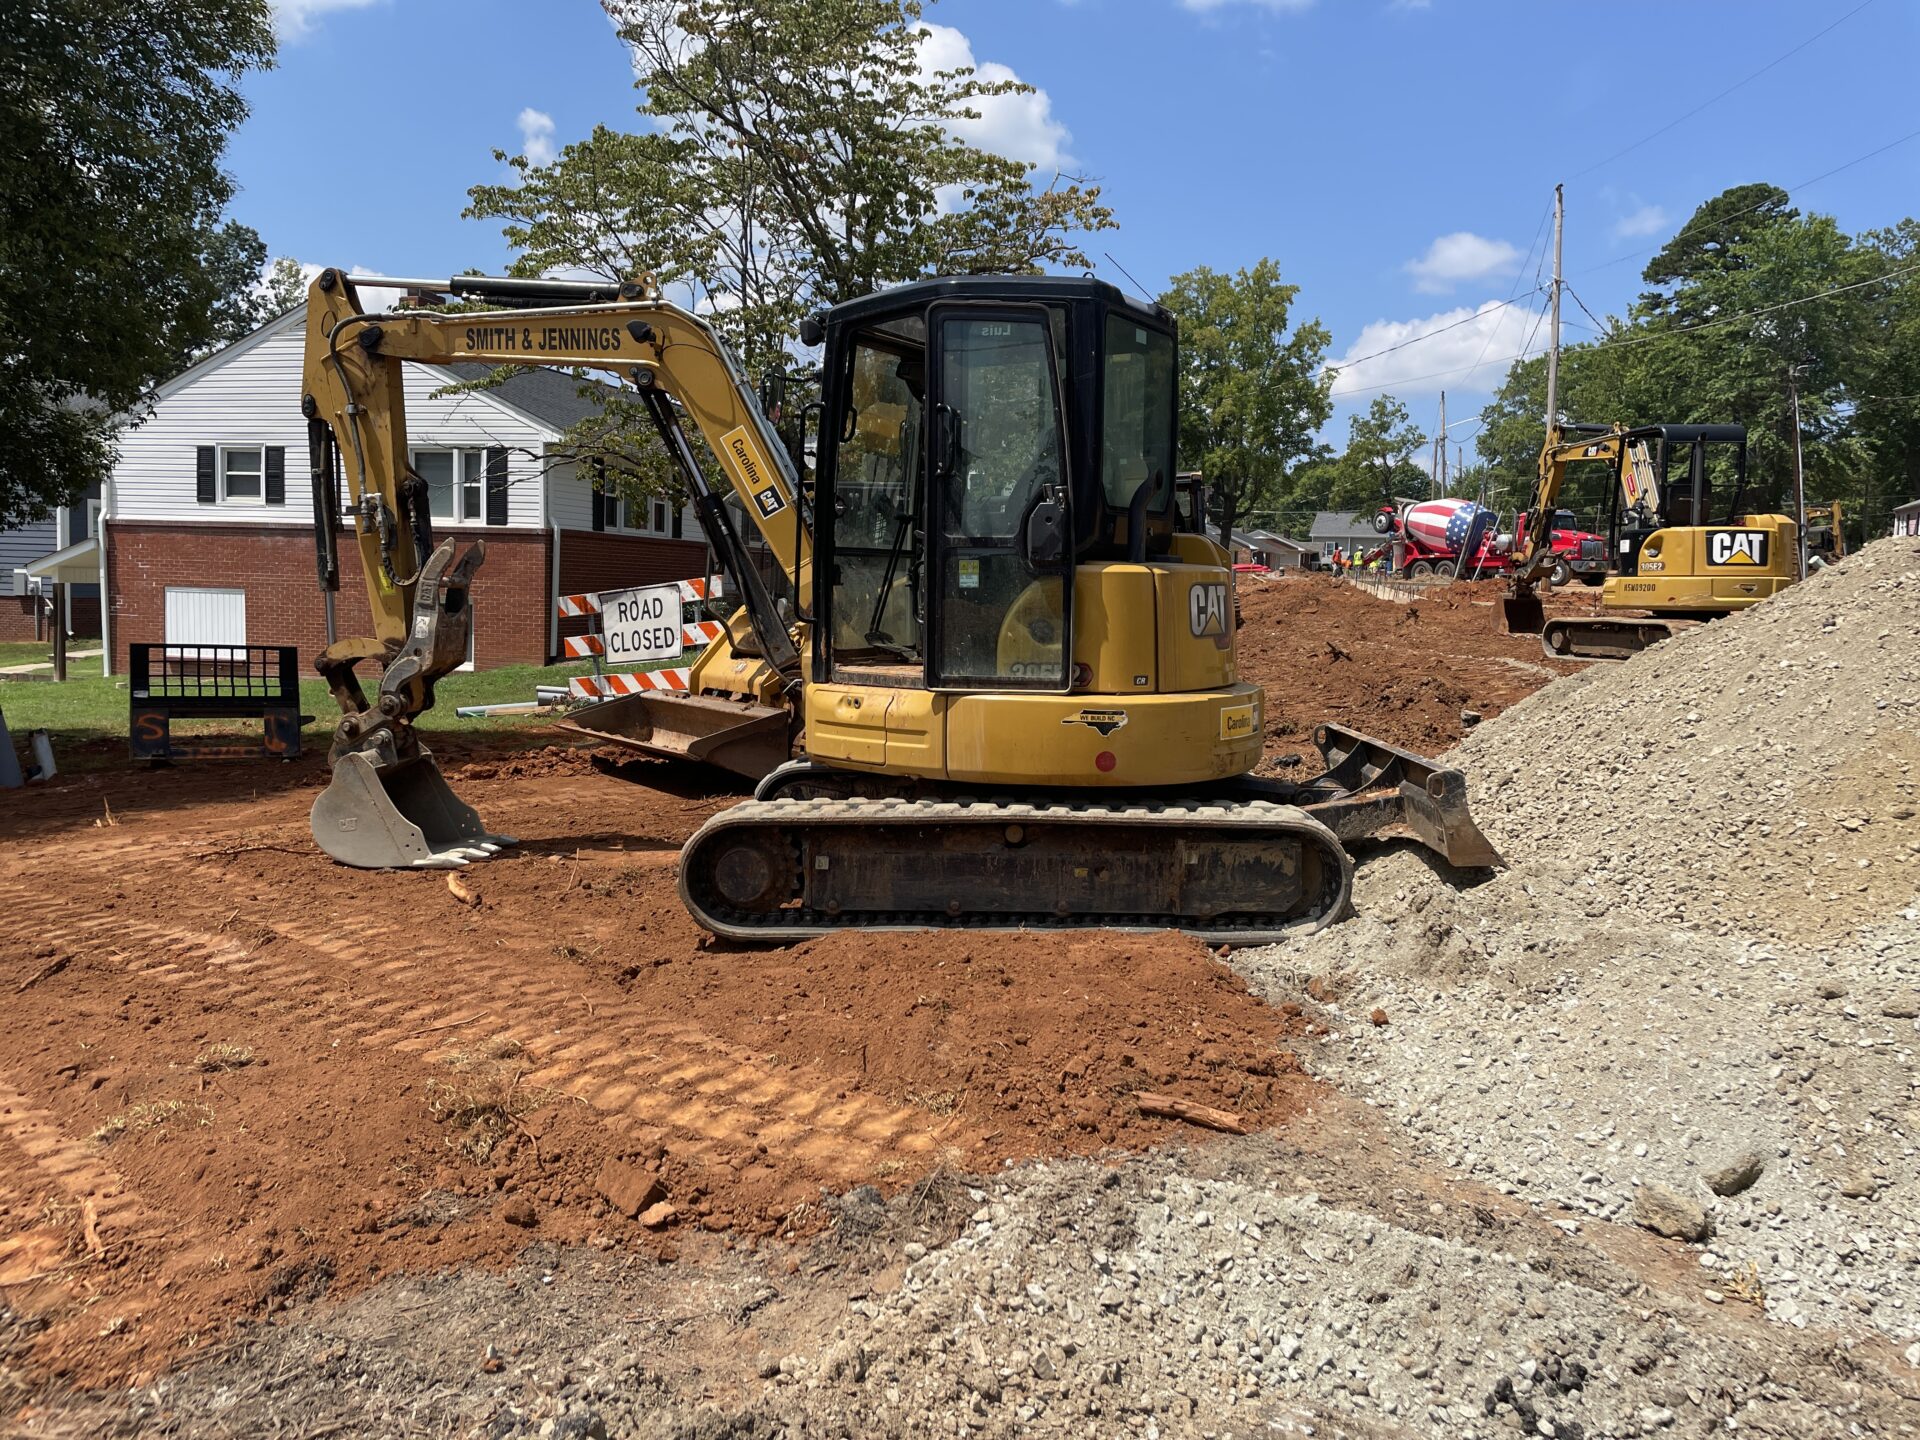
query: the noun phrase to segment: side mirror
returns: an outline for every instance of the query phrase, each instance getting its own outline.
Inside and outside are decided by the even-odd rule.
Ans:
[[[802,345],[810,348],[819,346],[824,340],[824,325],[817,316],[809,315],[801,320],[798,327],[798,337]]]

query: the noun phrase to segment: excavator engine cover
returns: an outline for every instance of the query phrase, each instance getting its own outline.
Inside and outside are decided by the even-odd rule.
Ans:
[[[429,752],[421,748],[409,759],[381,768],[365,753],[344,753],[334,764],[332,782],[312,806],[311,827],[316,844],[338,862],[359,868],[457,868],[514,843],[513,838],[488,832],[476,812],[453,794]]]

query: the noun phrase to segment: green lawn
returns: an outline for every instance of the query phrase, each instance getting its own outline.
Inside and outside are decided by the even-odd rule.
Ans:
[[[57,738],[70,740],[124,737],[128,734],[130,701],[125,676],[101,678],[99,659],[72,663],[73,678],[63,684],[34,681],[0,681],[0,710],[16,739],[35,729],[47,729]],[[569,677],[591,673],[591,664],[584,661],[547,667],[511,666],[448,676],[436,686],[436,705],[418,720],[421,730],[473,734],[540,723],[544,716],[533,714],[467,719],[455,715],[457,706],[532,701],[538,684],[564,685]],[[323,746],[338,718],[339,710],[323,683],[314,677],[301,682],[302,711],[317,718],[303,730],[304,744]],[[246,727],[246,721],[198,722],[224,731]],[[365,682],[371,692],[373,676]]]
[[[0,668],[51,661],[51,643],[47,641],[0,642]],[[69,640],[69,651],[98,648],[100,644],[98,638],[75,637]],[[81,662],[70,660],[70,668],[76,669]],[[94,675],[99,673],[98,662],[94,661]]]

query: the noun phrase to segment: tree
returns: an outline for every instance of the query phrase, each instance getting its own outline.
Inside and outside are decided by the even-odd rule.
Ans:
[[[113,416],[136,409],[153,387],[220,335],[233,265],[246,237],[219,222],[233,187],[219,167],[227,137],[246,112],[236,81],[244,71],[272,63],[273,37],[268,0],[40,0],[8,9],[6,62],[0,69],[0,463],[0,528],[20,523],[81,494],[111,468]]]
[[[959,137],[982,100],[1031,92],[1014,81],[986,81],[968,69],[929,70],[919,0],[602,0],[633,58],[645,127],[635,134],[600,127],[546,165],[498,154],[515,172],[512,184],[474,186],[468,216],[502,221],[521,275],[573,269],[616,280],[651,273],[669,293],[686,295],[740,354],[750,375],[786,362],[802,316],[894,283],[934,274],[1016,272],[1089,264],[1072,236],[1115,224],[1097,189],[1077,176],[1057,175],[1038,185],[1032,166],[991,153]],[[617,466],[639,460],[616,444],[629,421],[617,406],[597,428]],[[665,472],[639,475],[638,488],[656,488]]]
[[[308,287],[307,279],[299,260],[283,255],[275,261],[259,285],[256,324],[286,312],[305,300]]]
[[[1332,376],[1321,368],[1331,335],[1317,319],[1292,324],[1291,311],[1300,287],[1282,283],[1279,263],[1266,258],[1230,276],[1202,267],[1174,277],[1159,301],[1180,319],[1181,419],[1180,451],[1182,468],[1201,470],[1225,546],[1240,515],[1272,502],[1292,466],[1317,452],[1313,434],[1329,417]]]
[[[1873,420],[1858,394],[1902,394],[1899,365],[1881,368],[1898,349],[1902,304],[1912,304],[1899,266],[1899,226],[1879,240],[1851,241],[1828,216],[1800,213],[1777,186],[1736,186],[1703,204],[1645,268],[1650,290],[1598,339],[1563,351],[1560,382],[1561,417],[1599,423],[1741,423],[1748,430],[1748,482],[1740,508],[1764,511],[1790,506],[1796,438],[1793,394],[1799,392],[1799,437],[1810,500],[1842,499],[1856,515],[1879,470],[1911,455],[1896,416]],[[1544,431],[1544,356],[1516,363],[1484,416],[1477,447],[1494,472],[1503,510],[1527,503]],[[1611,477],[1577,469],[1569,475],[1567,503],[1579,510],[1610,504]]]
[[[1374,397],[1367,411],[1350,417],[1348,443],[1330,499],[1334,507],[1359,509],[1396,498],[1425,499],[1431,486],[1430,477],[1410,458],[1427,444],[1428,437],[1412,422],[1404,405],[1388,394]]]

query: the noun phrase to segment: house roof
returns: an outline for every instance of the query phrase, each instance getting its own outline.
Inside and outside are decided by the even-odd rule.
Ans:
[[[1265,530],[1246,531],[1236,530],[1232,534],[1233,542],[1250,548],[1277,545],[1304,552],[1306,547],[1301,543]]]
[[[498,398],[536,420],[556,430],[563,430],[597,413],[601,406],[592,393],[597,389],[612,395],[614,388],[593,380],[583,381],[567,370],[539,367],[515,371],[499,384],[478,392]],[[434,367],[467,382],[485,378],[497,367],[477,362],[461,362]]]
[[[1359,518],[1363,512],[1351,510],[1335,512],[1316,511],[1309,533],[1309,540],[1336,540],[1365,537],[1371,539],[1375,536],[1370,519],[1362,522]]]
[[[516,372],[498,385],[472,392],[485,400],[512,411],[555,434],[595,412],[597,407],[590,397],[581,395],[582,382],[569,372],[560,369],[534,368]],[[209,354],[159,386],[154,398],[161,401],[204,375],[287,329],[305,325],[307,307],[305,301],[269,320],[239,340]],[[450,381],[466,382],[483,378],[496,368],[483,363],[429,364],[421,363],[424,369],[447,376]]]
[[[98,539],[89,536],[33,561],[23,568],[28,576],[58,583],[91,583],[99,578]]]

